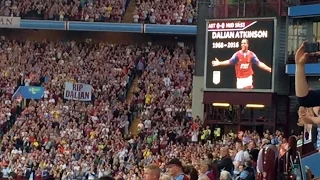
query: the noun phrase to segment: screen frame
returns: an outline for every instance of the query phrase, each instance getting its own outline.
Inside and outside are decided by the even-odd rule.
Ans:
[[[203,91],[212,91],[239,92],[257,92],[274,93],[275,87],[274,88],[275,75],[276,65],[275,64],[277,44],[278,44],[276,40],[278,35],[277,32],[277,18],[275,17],[268,17],[264,18],[240,18],[220,19],[206,19],[205,22],[206,20],[205,48],[204,70],[204,78]],[[272,66],[271,85],[271,89],[246,89],[226,88],[208,88],[206,84],[207,80],[207,72],[208,66],[207,68],[208,54],[208,29],[208,25],[210,21],[217,21],[215,22],[224,21],[245,21],[247,20],[253,20],[257,21],[262,20],[269,20],[274,22],[274,26],[273,33],[274,37],[273,38],[273,49]]]

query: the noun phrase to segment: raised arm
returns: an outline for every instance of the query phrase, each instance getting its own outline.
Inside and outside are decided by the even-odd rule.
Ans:
[[[219,61],[219,59],[215,58],[216,59],[212,61],[212,65],[213,67],[218,66],[222,66],[233,65],[237,63],[238,62],[237,53],[238,52],[234,53],[232,57],[230,59],[222,61]]]
[[[305,41],[299,48],[296,53],[295,58],[296,65],[295,80],[295,87],[296,95],[298,99],[300,106],[309,107],[320,106],[320,90],[310,90],[309,92],[309,88],[305,72],[305,64],[307,61],[308,57],[308,53],[304,53],[304,49]]]
[[[259,60],[257,56],[253,53],[252,62],[258,66],[260,68],[266,71],[271,73],[272,69],[264,63]]]

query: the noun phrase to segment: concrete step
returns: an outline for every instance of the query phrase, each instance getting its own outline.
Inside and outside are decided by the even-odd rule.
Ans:
[[[125,14],[123,18],[123,22],[126,23],[132,23],[133,21],[133,14],[136,8],[136,1],[134,0],[130,0],[130,2],[127,9]]]
[[[136,117],[133,121],[130,127],[130,131],[133,136],[137,136],[138,134],[138,125],[141,121],[139,117]]]
[[[127,103],[131,103],[131,102],[133,98],[135,90],[139,87],[138,86],[139,79],[137,76],[133,81],[133,82],[128,93],[126,100]],[[138,134],[138,124],[140,123],[140,119],[139,117],[135,117],[135,118],[132,122],[130,127],[130,131],[132,135],[137,136]]]

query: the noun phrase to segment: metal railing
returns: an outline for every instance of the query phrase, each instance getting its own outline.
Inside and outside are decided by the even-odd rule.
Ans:
[[[244,18],[253,17],[267,17],[282,16],[286,16],[287,14],[287,4],[285,1],[279,0],[276,1],[272,0],[267,0],[267,2],[260,2],[256,1],[252,2],[243,2],[224,4],[217,4],[212,6],[211,17],[212,18]]]
[[[288,5],[289,7],[293,6],[306,5],[316,4],[320,4],[320,0],[290,0],[288,1]]]
[[[307,63],[308,64],[320,63],[320,56],[318,55],[312,55],[314,56],[309,56]],[[293,54],[289,54],[287,57],[286,65],[287,64],[295,64],[295,55]]]

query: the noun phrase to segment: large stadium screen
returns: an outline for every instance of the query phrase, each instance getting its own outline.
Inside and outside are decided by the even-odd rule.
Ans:
[[[269,92],[273,92],[273,73],[275,29],[276,19],[226,19],[224,20],[207,20],[206,52],[205,73],[205,85],[204,89],[207,91],[246,91]]]

